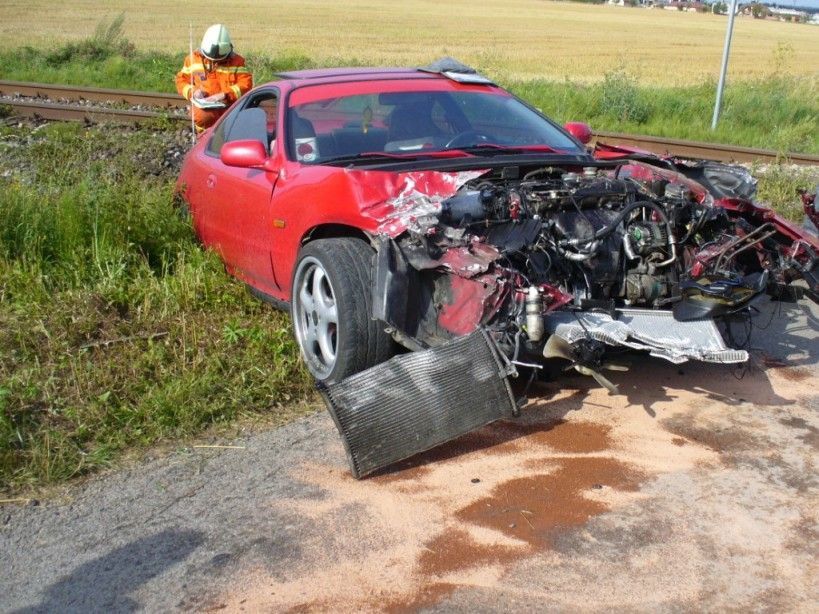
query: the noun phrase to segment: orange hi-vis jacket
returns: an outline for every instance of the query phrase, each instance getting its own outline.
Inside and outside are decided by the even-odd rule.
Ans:
[[[225,104],[229,106],[253,87],[252,73],[245,65],[245,59],[234,51],[224,60],[217,62],[207,59],[198,49],[185,58],[183,68],[177,73],[175,81],[178,93],[189,101],[194,91],[201,89],[207,97],[220,93],[225,93]],[[205,110],[194,107],[194,121],[198,127],[205,128],[213,124],[223,111]]]

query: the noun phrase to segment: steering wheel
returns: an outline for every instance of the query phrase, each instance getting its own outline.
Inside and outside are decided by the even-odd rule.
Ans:
[[[475,130],[471,129],[459,133],[453,136],[444,146],[445,149],[476,145],[493,141],[493,137]]]

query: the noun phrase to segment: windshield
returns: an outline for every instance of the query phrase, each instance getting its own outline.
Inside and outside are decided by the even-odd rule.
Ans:
[[[317,164],[369,154],[381,153],[386,156],[421,155],[457,150],[499,152],[506,148],[550,149],[558,152],[575,154],[583,150],[559,128],[513,97],[497,93],[466,91],[413,91],[344,96],[313,101],[294,106],[290,110],[289,148],[295,158],[301,162]]]

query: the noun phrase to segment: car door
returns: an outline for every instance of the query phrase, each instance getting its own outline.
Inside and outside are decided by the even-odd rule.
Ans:
[[[263,110],[257,107],[260,93],[255,93],[238,109],[225,128],[223,139],[216,133],[205,153],[209,159],[202,189],[204,235],[208,244],[219,252],[231,272],[252,285],[268,288],[275,285],[270,257],[272,234],[271,198],[278,178],[278,165],[272,164],[265,169],[232,167],[223,163],[219,157],[219,151],[224,143],[237,140],[259,140],[269,149],[268,120]]]

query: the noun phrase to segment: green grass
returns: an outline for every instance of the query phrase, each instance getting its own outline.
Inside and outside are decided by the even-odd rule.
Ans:
[[[752,169],[752,173],[758,178],[758,199],[774,209],[780,214],[794,222],[801,224],[805,216],[799,195],[803,190],[814,194],[819,186],[819,169],[809,167],[795,168],[786,166],[781,165],[771,165],[763,169]]]
[[[725,91],[723,108],[717,130],[710,130],[716,84],[706,83],[685,87],[645,87],[623,69],[611,71],[601,83],[583,84],[567,81],[560,83],[548,81],[511,82],[506,85],[516,94],[559,121],[586,121],[595,129],[765,148],[783,152],[819,153],[819,80],[788,76],[729,84]]]
[[[203,251],[195,241],[188,222],[174,205],[172,176],[152,176],[153,169],[139,162],[161,154],[163,140],[159,131],[115,131],[105,128],[86,129],[74,124],[51,124],[29,137],[27,129],[3,129],[0,173],[12,174],[0,186],[0,491],[61,481],[112,463],[123,451],[165,440],[193,435],[213,424],[224,424],[245,413],[260,412],[280,421],[293,416],[290,400],[304,398],[310,387],[290,334],[286,316],[250,297],[243,286],[229,278],[215,255]],[[102,152],[117,152],[113,159],[103,159]]]
[[[602,81],[591,83],[542,79],[521,81],[507,78],[502,73],[490,75],[512,91],[558,121],[586,121],[594,129],[654,135],[798,152],[819,153],[819,81],[818,77],[790,76],[785,70],[777,76],[750,81],[728,82],[722,115],[717,131],[710,131],[716,85],[708,82],[682,87],[645,86],[623,67],[611,69]],[[137,51],[121,38],[96,36],[86,41],[48,50],[28,48],[0,52],[0,78],[5,79],[169,92],[174,92],[173,78],[185,54],[149,53]],[[316,67],[315,62],[300,53],[291,53],[277,56],[247,56],[257,84],[267,81],[278,71]],[[361,65],[357,58],[335,59],[335,65]]]

